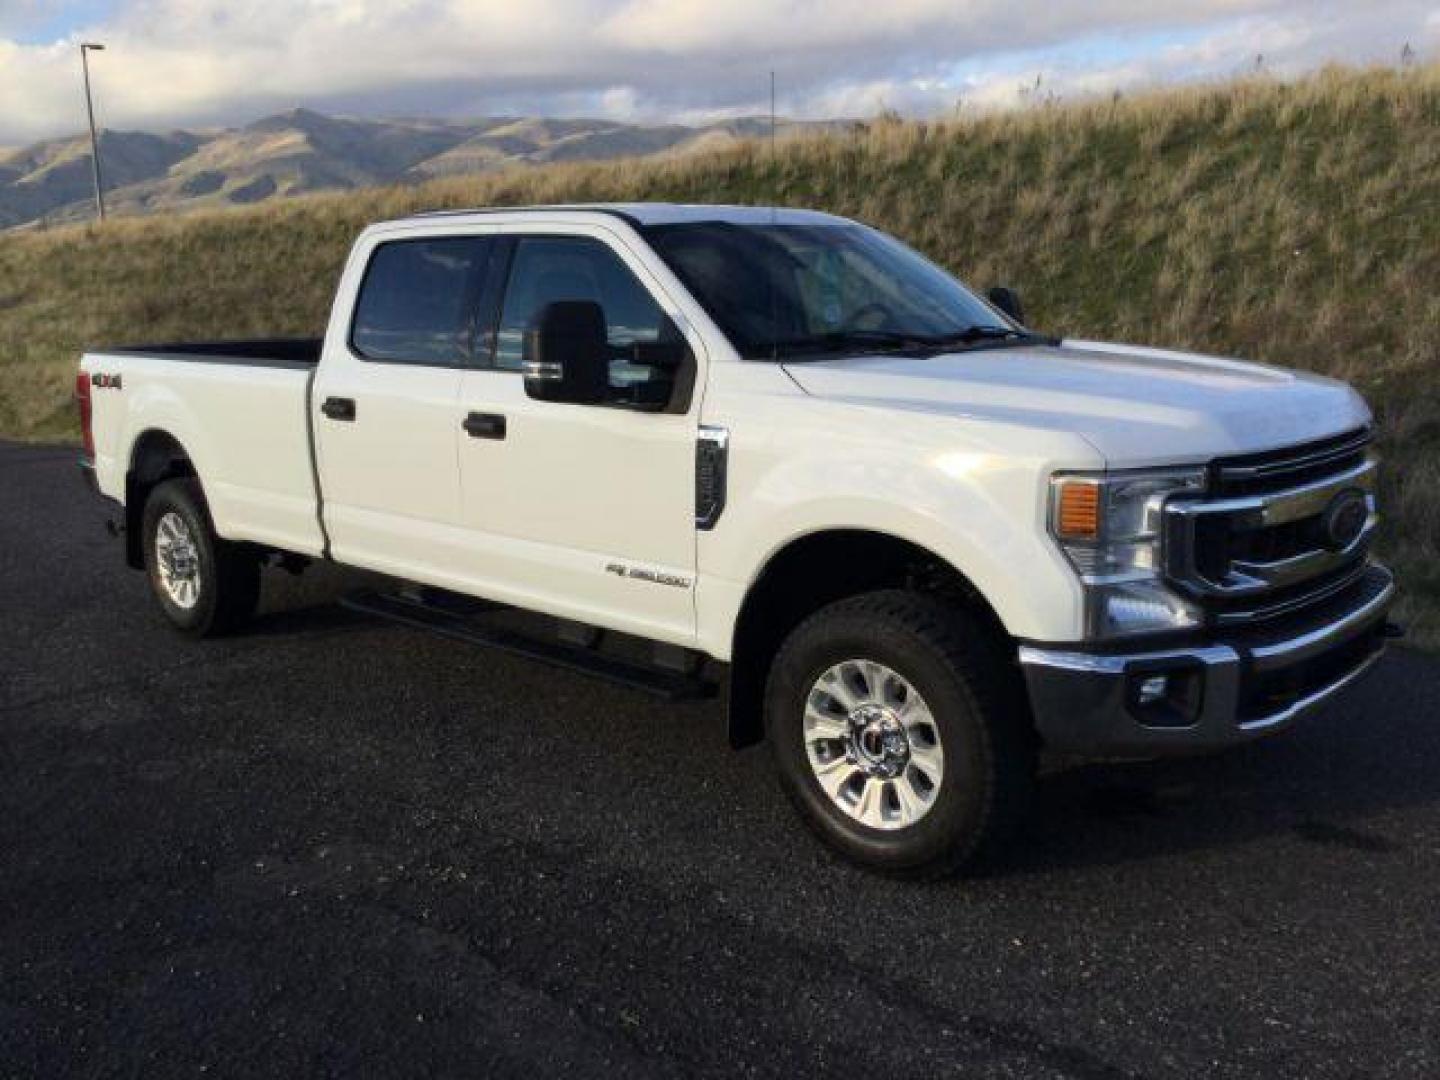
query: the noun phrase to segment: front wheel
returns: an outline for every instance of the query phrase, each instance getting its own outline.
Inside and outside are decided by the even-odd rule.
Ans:
[[[1023,691],[1013,664],[993,632],[963,610],[916,592],[886,591],[850,598],[821,609],[791,633],[776,656],[766,688],[767,733],[784,788],[805,819],[823,839],[857,862],[884,870],[928,876],[955,870],[994,850],[1010,835],[1024,813],[1033,783],[1035,751]]]
[[[254,613],[259,598],[260,562],[251,550],[223,539],[215,532],[198,480],[182,477],[157,485],[146,502],[142,521],[145,564],[152,589],[167,620],[180,631],[196,637],[219,635],[237,628]]]

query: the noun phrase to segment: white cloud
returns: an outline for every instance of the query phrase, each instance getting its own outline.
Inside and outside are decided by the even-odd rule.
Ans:
[[[1373,0],[1368,5],[1312,4],[1300,16],[1273,12],[1234,20],[1190,41],[1158,48],[1120,64],[1083,67],[1061,65],[1043,72],[1051,89],[1063,96],[1127,91],[1178,79],[1211,80],[1260,71],[1289,78],[1332,61],[1354,64],[1398,63],[1407,44],[1429,56],[1440,54],[1440,25],[1425,29],[1425,8],[1433,5]]]
[[[240,121],[292,104],[372,115],[477,115],[509,112],[592,113],[619,116],[690,118],[763,110],[769,69],[779,72],[782,111],[806,115],[865,115],[884,107],[917,114],[948,110],[958,99],[1003,105],[1036,77],[1061,94],[1100,92],[1168,79],[1213,77],[1236,71],[1263,51],[1272,70],[1286,72],[1333,60],[1360,62],[1397,58],[1406,40],[1424,54],[1440,46],[1440,4],[1435,0],[1173,0],[1163,5],[1137,0],[1051,0],[1043,5],[1004,0],[579,0],[253,0],[116,0],[108,17],[53,43],[20,44],[17,37],[39,18],[38,0],[0,0],[0,143],[73,132],[84,124],[76,42],[96,36],[110,46],[92,64],[101,122],[116,128]]]

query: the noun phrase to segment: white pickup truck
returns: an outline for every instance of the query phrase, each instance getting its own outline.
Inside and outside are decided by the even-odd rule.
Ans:
[[[1377,660],[1389,635],[1393,577],[1369,557],[1377,523],[1371,415],[1354,391],[1334,381],[1232,360],[1042,336],[1026,328],[1014,294],[999,288],[983,300],[900,242],[856,222],[806,211],[643,203],[437,213],[369,227],[352,249],[324,339],[118,348],[84,355],[78,382],[87,475],[112,504],[131,567],[146,570],[164,615],[191,635],[232,630],[255,610],[262,565],[323,559],[382,573],[400,584],[351,598],[360,609],[679,697],[727,685],[732,743],[770,742],[784,788],[818,834],[859,862],[900,872],[942,872],[994,849],[1021,817],[1040,756],[1139,757],[1214,749],[1279,730],[1353,682]],[[603,738],[588,716],[575,716],[575,738]],[[504,607],[548,632],[518,633]]]

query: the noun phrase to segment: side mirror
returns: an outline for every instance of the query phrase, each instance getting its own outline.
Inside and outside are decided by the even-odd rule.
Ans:
[[[601,404],[609,396],[609,355],[606,320],[601,305],[592,301],[567,300],[553,302],[542,308],[525,334],[523,353],[524,386],[528,396],[537,400],[586,404]]]
[[[1007,287],[994,287],[987,291],[987,300],[1018,324],[1025,325],[1025,320],[1023,308],[1019,295],[1013,290]]]

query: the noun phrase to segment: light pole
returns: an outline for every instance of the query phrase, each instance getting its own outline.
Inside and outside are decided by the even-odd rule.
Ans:
[[[95,122],[88,67],[88,51],[104,51],[105,45],[94,42],[82,42],[80,46],[92,151],[92,169],[94,184],[96,206],[99,220],[103,221],[105,217],[99,147]]]

